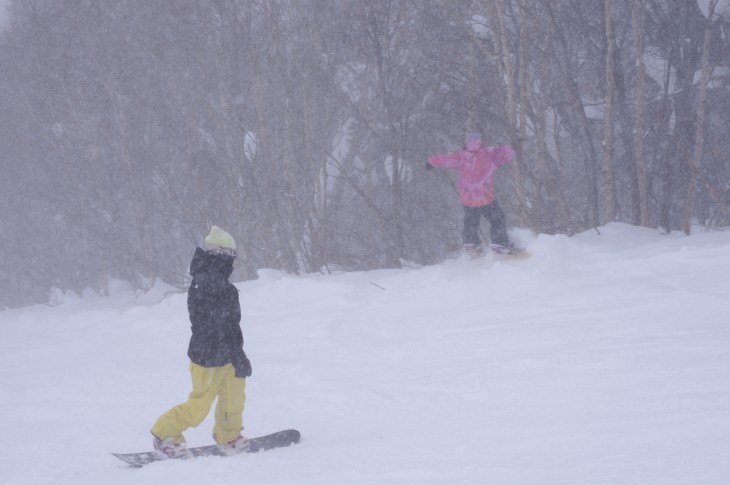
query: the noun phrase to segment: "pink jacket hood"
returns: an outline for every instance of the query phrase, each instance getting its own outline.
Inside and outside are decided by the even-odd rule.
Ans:
[[[511,145],[497,146],[483,146],[479,140],[469,140],[463,149],[456,152],[434,156],[428,163],[435,167],[451,169],[457,169],[459,172],[457,185],[462,205],[476,207],[487,205],[494,200],[493,176],[499,166],[512,161],[516,155]]]

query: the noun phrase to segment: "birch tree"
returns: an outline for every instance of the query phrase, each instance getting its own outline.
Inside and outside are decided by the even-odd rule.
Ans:
[[[612,0],[604,0],[604,15],[606,44],[605,65],[606,87],[604,117],[604,134],[602,143],[604,191],[606,210],[606,220],[610,222],[615,220],[616,215],[615,208],[615,195],[614,154],[614,99],[615,45],[616,41],[614,31],[612,5]]]
[[[686,234],[691,234],[691,221],[693,213],[695,193],[700,170],[704,146],[705,132],[707,92],[711,69],[709,60],[710,50],[710,43],[714,13],[719,0],[709,0],[707,20],[705,26],[702,51],[700,84],[698,89],[696,134],[690,167],[691,173],[685,204],[683,218],[683,229]]]
[[[640,224],[646,227],[650,225],[649,217],[648,200],[647,172],[644,148],[644,138],[646,133],[645,118],[646,92],[644,53],[644,21],[646,6],[646,0],[634,0],[632,4],[632,23],[634,46],[634,63],[637,81],[634,108],[635,115],[634,126],[634,158],[636,166],[636,178],[638,187]]]

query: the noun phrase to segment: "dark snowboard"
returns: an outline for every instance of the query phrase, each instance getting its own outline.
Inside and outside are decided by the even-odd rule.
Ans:
[[[249,439],[250,449],[244,453],[254,453],[280,447],[286,447],[299,442],[301,436],[299,431],[293,429],[289,429],[263,436]],[[141,467],[153,462],[165,460],[170,458],[156,451],[147,452],[124,454],[111,453],[116,457],[135,467]],[[188,448],[188,457],[178,459],[193,458],[207,456],[232,456],[222,452],[216,444],[198,447]]]

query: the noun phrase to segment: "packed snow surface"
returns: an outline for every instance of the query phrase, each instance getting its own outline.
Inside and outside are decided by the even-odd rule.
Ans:
[[[254,455],[161,462],[139,469],[129,467],[109,453],[150,450],[150,428],[160,413],[185,400],[190,388],[186,353],[189,331],[185,294],[161,287],[141,296],[119,284],[110,297],[57,295],[56,303],[0,312],[0,480],[5,485],[217,484],[730,484],[730,231],[662,236],[649,229],[613,224],[572,237],[514,233],[531,253],[530,259],[514,260],[488,255],[476,260],[455,259],[430,267],[328,275],[293,276],[262,269],[258,280],[239,283],[246,350],[255,369],[248,383],[244,433],[254,436],[292,427],[302,431],[301,444]],[[211,443],[211,417],[185,434],[191,446]]]

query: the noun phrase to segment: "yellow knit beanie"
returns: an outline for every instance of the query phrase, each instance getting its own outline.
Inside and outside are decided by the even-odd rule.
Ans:
[[[213,225],[209,234],[205,239],[205,249],[209,252],[233,256],[236,256],[236,243],[231,235],[217,226]]]

